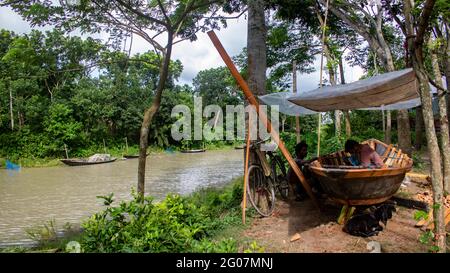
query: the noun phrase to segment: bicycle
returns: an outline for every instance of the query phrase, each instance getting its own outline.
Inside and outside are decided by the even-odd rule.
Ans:
[[[289,194],[290,187],[287,179],[287,175],[285,167],[280,157],[274,153],[275,149],[269,150],[261,150],[261,144],[264,140],[250,144],[250,153],[255,154],[256,163],[252,164],[248,169],[247,183],[247,189],[246,189],[250,202],[259,214],[263,216],[270,216],[275,208],[275,188],[283,199],[287,199]],[[269,161],[267,160],[267,156],[269,157]]]

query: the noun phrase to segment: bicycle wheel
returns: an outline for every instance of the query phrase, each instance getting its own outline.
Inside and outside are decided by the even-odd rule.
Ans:
[[[248,171],[247,181],[247,193],[250,201],[253,206],[257,211],[257,212],[263,216],[270,216],[275,208],[275,195],[274,188],[269,178],[264,175],[262,168],[258,165],[251,165]]]
[[[288,199],[289,193],[289,184],[287,178],[285,167],[281,160],[278,156],[273,157],[272,167],[272,171],[274,179],[276,179],[275,183],[277,190],[281,197],[281,198],[285,200]]]

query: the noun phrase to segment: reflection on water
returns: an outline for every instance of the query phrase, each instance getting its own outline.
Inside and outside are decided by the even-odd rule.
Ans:
[[[111,163],[88,166],[70,167],[66,166],[43,168],[23,168],[18,172],[14,171],[0,170],[0,244],[17,243],[26,243],[30,241],[26,236],[25,228],[43,224],[54,218],[57,225],[61,226],[67,222],[75,224],[79,223],[94,213],[102,209],[102,200],[95,198],[99,195],[106,195],[113,192],[115,197],[115,202],[122,200],[131,200],[131,188],[136,188],[138,159],[131,159]],[[188,154],[178,153],[150,155],[147,159],[145,194],[154,196],[156,200],[161,200],[169,193],[188,194],[201,187],[214,186],[220,186],[234,178],[242,175],[243,169],[243,160],[242,151],[233,150],[229,151],[208,151],[204,153]]]

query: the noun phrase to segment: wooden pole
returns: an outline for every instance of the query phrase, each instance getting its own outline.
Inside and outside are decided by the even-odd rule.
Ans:
[[[125,137],[126,147],[126,152],[128,156],[128,153],[129,155],[128,150],[127,137]]]
[[[310,187],[303,174],[280,138],[276,130],[272,130],[272,125],[265,114],[264,111],[260,111],[259,103],[240,74],[229,56],[216,35],[213,30],[207,33],[211,40],[225,63],[241,88],[250,104],[254,106],[259,118],[266,127],[268,131],[272,137],[279,147],[281,152],[285,157],[294,172],[298,177],[301,183],[312,200],[318,209],[319,205],[315,197],[312,192]]]
[[[14,130],[14,121],[13,106],[13,101],[12,92],[10,88],[9,92],[10,100],[10,108],[11,124],[11,130]]]
[[[297,79],[296,75],[297,71],[296,66],[297,68],[296,60],[293,60],[293,71],[292,69],[293,76],[292,81],[293,79],[292,87],[293,85],[293,92],[294,94],[297,93]],[[297,142],[298,144],[301,140],[300,129],[300,121],[299,116],[297,116],[295,117],[296,129],[296,134]]]
[[[105,139],[103,139],[104,152],[106,155],[107,151],[106,148]]]
[[[323,23],[322,21],[320,16],[319,15],[319,20],[321,24],[322,30],[322,37],[321,41],[322,45],[321,59],[320,68],[320,81],[319,88],[322,88],[323,82],[322,73],[323,75],[323,61],[325,45],[326,29],[328,13],[329,0],[327,0],[326,5],[326,6]],[[320,141],[321,121],[321,113],[319,113],[318,116],[318,136],[317,143],[318,141],[317,148],[317,156],[320,156]]]
[[[251,115],[249,115],[248,124],[248,128],[246,146],[245,166],[244,169],[244,180],[243,197],[242,216],[242,221],[244,225],[246,221],[246,202],[247,192],[246,194],[248,175],[248,167],[250,148],[250,129],[251,119]]]
[[[66,157],[67,160],[68,158],[68,152],[66,144],[64,144],[65,151]]]

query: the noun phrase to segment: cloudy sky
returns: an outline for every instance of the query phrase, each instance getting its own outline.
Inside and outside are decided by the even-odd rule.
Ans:
[[[225,66],[219,55],[206,34],[207,33],[198,33],[198,41],[192,42],[186,41],[176,44],[173,49],[173,59],[178,59],[182,62],[184,69],[179,82],[181,84],[191,84],[193,79],[199,71],[210,68]],[[242,16],[238,19],[231,19],[227,21],[228,27],[215,32],[230,56],[238,55],[246,45],[247,35],[247,21],[245,16]],[[17,14],[8,8],[4,7],[0,7],[0,28],[11,30],[20,33],[26,33],[32,30],[29,24],[25,21]],[[317,56],[315,64],[317,72],[309,74],[298,75],[298,88],[299,92],[306,91],[317,88],[319,81],[319,74],[318,69],[320,65],[319,56]],[[362,70],[358,67],[352,67],[344,65],[346,81],[350,82],[358,80],[362,74]],[[151,49],[145,41],[135,35],[133,42],[132,53],[144,52]],[[46,27],[45,29],[50,29],[50,27]]]

